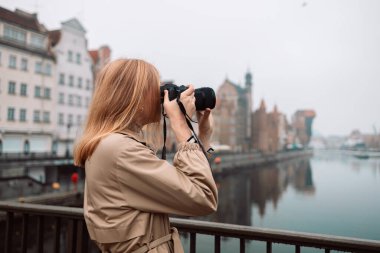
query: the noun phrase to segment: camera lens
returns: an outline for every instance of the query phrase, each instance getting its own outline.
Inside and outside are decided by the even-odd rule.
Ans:
[[[215,93],[213,89],[208,87],[205,87],[201,88],[195,89],[195,96],[196,100],[195,102],[196,110],[199,111],[205,110],[207,108],[214,109],[216,101],[216,98]]]

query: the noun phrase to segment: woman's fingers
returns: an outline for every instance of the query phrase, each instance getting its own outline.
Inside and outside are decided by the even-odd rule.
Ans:
[[[181,93],[186,96],[190,96],[194,93],[194,89],[193,85],[190,84],[186,90]]]
[[[168,91],[166,90],[164,90],[164,103],[165,103],[169,102]]]

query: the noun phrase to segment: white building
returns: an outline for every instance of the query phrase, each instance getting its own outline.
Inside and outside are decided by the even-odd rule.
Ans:
[[[86,117],[93,90],[92,60],[88,51],[86,36],[85,38],[86,31],[77,19],[74,18],[62,23],[62,28],[59,30],[51,31],[49,35],[51,41],[52,49],[56,57],[56,87],[55,94],[57,98],[56,103],[56,122],[56,131],[55,140],[58,155],[62,155],[68,152],[72,154],[73,144],[81,129]]]
[[[43,25],[39,23],[36,14],[30,14],[19,10],[11,11],[0,7],[0,153],[7,153],[52,152],[56,117],[55,110],[56,102],[54,89],[55,85],[55,59],[49,48],[48,32]]]

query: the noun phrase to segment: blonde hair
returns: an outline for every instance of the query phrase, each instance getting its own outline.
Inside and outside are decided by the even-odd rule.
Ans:
[[[125,130],[133,130],[141,126],[136,126],[136,121],[141,119],[142,110],[149,112],[146,117],[144,124],[149,123],[153,123],[144,126],[144,129],[148,129],[149,133],[147,142],[150,144],[154,143],[153,139],[159,127],[160,113],[160,80],[158,71],[153,65],[142,60],[134,59],[120,59],[109,63],[105,66],[97,76],[96,87],[91,104],[89,109],[88,116],[82,135],[75,147],[74,154],[74,163],[75,165],[84,167],[85,162],[92,154],[101,140],[103,138],[112,133]]]

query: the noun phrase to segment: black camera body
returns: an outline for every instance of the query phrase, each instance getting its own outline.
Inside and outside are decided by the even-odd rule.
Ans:
[[[195,89],[194,94],[194,95],[196,99],[195,104],[197,112],[198,111],[202,111],[206,109],[206,108],[215,109],[216,99],[215,93],[213,89],[208,87],[203,87],[201,88]],[[178,86],[172,83],[164,83],[160,88],[161,103],[163,103],[164,99],[164,90],[168,90],[168,94],[169,98],[170,101],[177,98],[180,94],[181,93],[187,89],[189,88],[183,85],[179,86]]]

